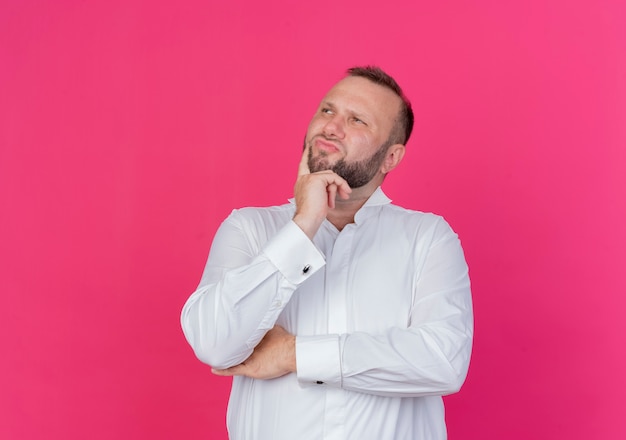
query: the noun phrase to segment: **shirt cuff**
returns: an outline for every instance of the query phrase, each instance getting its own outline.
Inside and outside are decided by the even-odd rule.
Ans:
[[[325,259],[323,255],[301,229],[291,220],[264,246],[263,251],[265,255],[283,275],[289,282],[295,285],[299,285],[325,265]]]
[[[339,335],[319,335],[315,336],[296,336],[296,358],[297,378],[301,385],[310,384],[326,384],[341,388],[342,384],[341,357],[339,341]]]

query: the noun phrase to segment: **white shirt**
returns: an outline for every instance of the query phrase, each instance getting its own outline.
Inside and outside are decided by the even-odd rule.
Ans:
[[[247,208],[233,211],[217,231],[199,287],[186,302],[180,318],[186,338],[201,361],[220,369],[244,362],[267,331],[277,323],[296,336],[296,373],[269,380],[234,377],[228,410],[227,423],[231,440],[336,440],[446,439],[442,396],[459,390],[467,374],[473,331],[473,321],[468,270],[458,237],[441,217],[393,206],[379,187],[357,214],[354,221],[340,232],[325,220],[312,242],[292,220],[295,204],[266,208]]]

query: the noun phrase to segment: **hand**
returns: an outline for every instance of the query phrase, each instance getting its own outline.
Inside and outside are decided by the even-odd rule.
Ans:
[[[311,173],[308,166],[308,153],[311,145],[307,145],[303,152],[299,168],[298,177],[294,190],[296,202],[296,212],[293,219],[296,224],[312,239],[323,221],[327,217],[329,209],[334,209],[337,195],[343,199],[348,199],[352,190],[344,179],[335,173],[329,170]]]
[[[283,327],[277,325],[269,330],[259,344],[255,348],[252,354],[241,364],[222,370],[211,369],[213,373],[219,376],[245,376],[256,379],[273,379],[296,371],[295,342],[295,336],[287,332]]]

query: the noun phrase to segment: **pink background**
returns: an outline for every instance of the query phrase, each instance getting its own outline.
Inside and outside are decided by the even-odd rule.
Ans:
[[[386,193],[402,206],[443,214],[461,236],[471,269],[476,323],[474,352],[468,380],[460,393],[446,398],[450,439],[626,439],[625,271],[626,219],[626,8],[622,1],[402,1],[394,2],[318,1],[311,4],[283,1],[66,1],[0,0],[0,339],[2,355],[0,381],[0,439],[130,439],[225,438],[224,416],[230,380],[213,377],[185,343],[179,324],[180,308],[198,283],[214,231],[235,206],[281,204],[291,195],[304,129],[321,96],[352,64],[377,63],[396,76],[414,103],[417,125],[404,162],[385,182]]]

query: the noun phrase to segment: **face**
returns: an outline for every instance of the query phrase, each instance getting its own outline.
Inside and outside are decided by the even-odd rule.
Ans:
[[[401,99],[390,90],[361,77],[347,77],[335,85],[324,98],[309,125],[305,142],[309,147],[308,165],[311,172],[331,169],[345,179],[352,188],[358,188],[372,181],[380,172],[387,150],[390,145],[388,141],[401,105]]]

